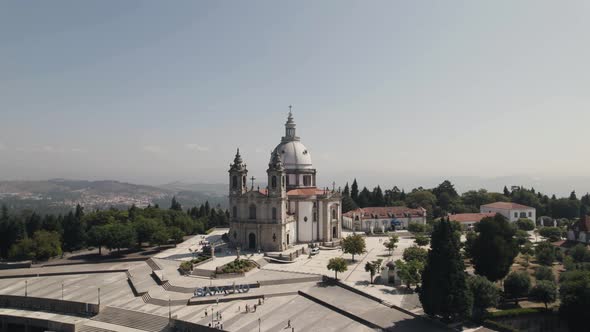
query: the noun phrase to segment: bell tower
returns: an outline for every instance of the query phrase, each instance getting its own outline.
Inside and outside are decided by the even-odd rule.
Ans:
[[[246,164],[244,164],[242,159],[238,148],[233,164],[230,164],[229,175],[229,191],[230,197],[243,195],[247,190],[247,172]]]
[[[269,168],[267,169],[268,181],[268,193],[269,197],[278,198],[286,198],[286,176],[281,157],[279,152],[275,150],[271,154],[271,159],[269,163]]]

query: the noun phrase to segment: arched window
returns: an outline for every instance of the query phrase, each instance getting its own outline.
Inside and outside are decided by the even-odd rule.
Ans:
[[[271,185],[274,190],[277,186],[277,178],[276,176],[272,176],[271,181]]]
[[[238,183],[238,178],[235,174],[232,178],[232,187],[233,189],[237,189]]]
[[[332,209],[332,219],[337,219],[337,213],[336,209]]]
[[[247,180],[245,175],[244,174],[242,181],[243,179],[243,187],[246,187],[246,184]]]
[[[237,208],[235,205],[233,208],[232,214],[234,218],[237,218],[238,216],[237,212]]]
[[[255,205],[251,205],[249,208],[249,219],[256,219],[256,207]]]
[[[285,184],[285,176],[282,176],[282,185],[284,188]]]
[[[272,220],[277,220],[277,210],[274,206],[272,209]]]
[[[359,221],[359,216],[357,216],[359,215],[355,216],[355,221]]]

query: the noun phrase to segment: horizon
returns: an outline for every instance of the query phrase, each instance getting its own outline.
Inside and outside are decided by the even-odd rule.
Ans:
[[[0,33],[5,51],[0,56],[3,119],[0,123],[0,180],[40,180],[52,178],[109,179],[154,186],[177,181],[188,183],[223,183],[238,146],[251,174],[263,180],[271,151],[280,141],[290,103],[302,143],[309,148],[320,184],[341,186],[357,177],[360,187],[432,187],[446,179],[458,179],[461,191],[496,185],[494,179],[517,181],[503,185],[520,185],[565,196],[573,189],[580,194],[590,191],[590,181],[586,170],[590,157],[582,152],[586,126],[590,119],[588,91],[590,84],[590,46],[578,42],[580,31],[590,30],[590,22],[582,15],[590,6],[581,0],[562,4],[547,2],[444,3],[402,4],[383,2],[366,7],[353,2],[292,3],[280,5],[267,1],[234,4],[185,2],[173,7],[151,2],[130,2],[105,5],[57,1],[32,7],[17,1],[4,3],[0,12]],[[485,188],[497,192],[503,188]]]

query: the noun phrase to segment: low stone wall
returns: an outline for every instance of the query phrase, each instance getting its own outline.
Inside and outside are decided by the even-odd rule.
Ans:
[[[260,286],[268,286],[272,285],[291,284],[297,283],[312,282],[317,282],[322,281],[322,276],[318,275],[318,276],[303,277],[299,278],[285,279],[269,280],[265,280],[259,281]]]
[[[21,317],[3,314],[0,314],[0,330],[10,332],[9,325],[16,325],[25,327],[24,330],[27,331],[32,327],[37,328],[41,328],[47,331],[66,332],[73,332],[77,331],[77,325],[74,323],[57,322],[42,318]]]
[[[22,309],[36,311],[46,311],[51,312],[85,316],[93,316],[99,313],[100,309],[97,304],[71,301],[65,301],[54,299],[18,296],[10,295],[0,295],[0,307]]]
[[[31,268],[32,262],[33,261],[26,261],[22,262],[0,262],[0,270],[13,269],[27,268]]]

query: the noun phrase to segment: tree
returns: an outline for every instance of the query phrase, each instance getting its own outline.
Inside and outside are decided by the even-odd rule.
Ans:
[[[365,271],[370,273],[370,283],[373,284],[373,278],[376,273],[379,272],[382,263],[382,259],[379,259],[371,262],[367,262],[365,266]]]
[[[337,276],[338,272],[343,272],[347,270],[347,266],[346,262],[343,258],[339,257],[335,257],[330,259],[327,266],[328,269],[331,270],[335,271],[335,279],[338,280]]]
[[[543,227],[539,229],[539,234],[547,239],[552,242],[559,241],[561,238],[562,232],[560,228],[558,227]]]
[[[347,195],[344,195],[342,198],[342,213],[346,213],[346,212],[358,209],[358,207],[357,205],[351,197]]]
[[[346,182],[346,184],[342,193],[343,196],[349,196],[350,198],[350,190],[348,182]]]
[[[357,234],[352,234],[354,235],[350,235],[342,240],[342,248],[344,252],[352,255],[352,260],[354,263],[354,256],[359,255],[366,252],[366,244],[365,240],[361,235]]]
[[[575,190],[571,192],[569,198],[571,200],[577,200],[577,196],[576,195]]]
[[[511,196],[511,192],[508,190],[506,186],[504,186],[503,190],[503,194],[504,196],[509,197]]]
[[[498,214],[493,217],[487,217],[482,219],[476,226],[476,231],[479,233],[473,242],[471,250],[472,259],[476,274],[487,277],[491,281],[496,281],[502,279],[508,272],[514,260],[518,253],[518,246],[514,238],[515,230],[502,215]]]
[[[518,229],[515,234],[515,239],[518,245],[520,246],[524,245],[528,242],[530,242],[529,239],[529,233],[523,230],[519,229]]]
[[[61,244],[60,239],[60,235],[56,232],[50,232],[42,230],[34,233],[34,241],[35,245],[36,259],[41,260],[46,260],[52,257],[58,256],[62,254]]]
[[[559,292],[560,304],[559,312],[567,320],[570,331],[582,331],[587,330],[587,312],[590,305],[590,271],[583,271],[578,270],[570,272],[566,272],[561,275]]]
[[[81,207],[80,208],[78,204],[76,215],[71,210],[66,216],[63,220],[62,226],[63,228],[63,244],[64,250],[69,251],[77,250],[82,248],[85,244],[86,238],[85,226],[81,218],[83,215]]]
[[[107,244],[107,240],[108,236],[106,226],[94,226],[89,230],[88,235],[88,244],[95,246],[97,246],[99,250],[99,255],[102,255],[102,246],[106,246]]]
[[[477,238],[477,234],[473,231],[468,231],[466,234],[466,240],[464,244],[464,249],[465,257],[470,258],[472,258],[472,254],[473,244]]]
[[[472,316],[476,321],[480,321],[484,314],[486,308],[491,307],[497,307],[500,296],[499,289],[485,277],[476,275],[474,276],[470,276],[467,280],[468,287],[472,296],[473,301],[472,306]]]
[[[431,192],[427,190],[416,190],[408,194],[406,198],[406,203],[409,207],[414,208],[422,207],[427,210],[428,216],[431,217],[437,202],[436,196]]]
[[[408,225],[408,231],[415,234],[422,233],[424,233],[426,230],[426,225],[422,223],[418,222],[409,222]]]
[[[180,203],[177,201],[176,196],[173,196],[171,203],[170,209],[173,210],[178,211],[182,211],[182,207]]]
[[[548,303],[556,302],[557,294],[556,284],[552,281],[540,280],[536,284],[531,290],[529,295],[531,299],[535,301],[544,303],[546,310],[548,307]]]
[[[579,217],[580,207],[580,201],[576,200],[572,200],[567,198],[559,198],[561,199],[550,200],[550,209],[552,213],[551,216],[554,218],[559,218],[574,219]]]
[[[579,263],[590,260],[590,253],[586,246],[580,243],[573,247],[573,248],[569,249],[568,253],[573,259],[576,263]]]
[[[170,237],[173,241],[175,245],[181,242],[182,242],[184,234],[180,228],[174,226],[169,229],[169,235]]]
[[[31,238],[25,238],[18,241],[12,245],[9,251],[8,258],[11,260],[31,260],[35,258],[36,254],[35,243]]]
[[[555,248],[548,242],[541,242],[543,243],[539,243],[535,249],[535,254],[537,261],[541,264],[549,266],[555,261]]]
[[[130,224],[114,223],[106,226],[106,246],[111,250],[116,248],[119,254],[121,248],[127,248],[131,247],[136,240],[135,232],[134,231]]]
[[[516,225],[519,230],[527,231],[531,231],[535,229],[535,223],[531,220],[527,218],[520,218],[520,219],[516,221]]]
[[[132,224],[135,232],[138,247],[142,247],[143,243],[151,241],[153,235],[160,225],[158,220],[154,218],[147,218],[143,216],[136,217],[136,221]]]
[[[397,274],[401,281],[405,284],[408,289],[411,289],[411,285],[417,285],[420,281],[421,274],[424,268],[424,263],[417,260],[412,260],[408,261],[397,260],[395,263],[397,270]]]
[[[357,203],[359,207],[363,208],[369,206],[371,201],[371,194],[367,188],[365,187],[364,187],[358,196],[356,203]]]
[[[152,235],[150,239],[150,243],[153,245],[162,246],[160,245],[165,244],[168,242],[169,236],[167,229],[166,229],[163,225],[158,227]]]
[[[352,184],[351,189],[351,197],[353,201],[357,202],[359,194],[359,191],[357,182],[356,178],[355,178]]]
[[[552,269],[546,266],[538,266],[535,272],[535,277],[537,281],[548,281],[555,282],[555,277],[553,273]]]
[[[395,234],[394,234],[390,236],[387,241],[384,242],[384,246],[388,249],[389,255],[392,255],[392,253],[395,249],[399,240],[399,237]]]
[[[413,247],[409,247],[404,250],[403,255],[403,259],[407,262],[415,260],[423,264],[423,265],[426,264],[427,259],[428,255],[428,251],[425,249],[414,246]]]
[[[518,305],[518,298],[521,297],[526,296],[528,293],[531,285],[531,281],[528,273],[520,271],[512,272],[508,275],[504,281],[504,291],[507,297],[514,299],[516,305]]]
[[[420,234],[415,236],[415,244],[419,246],[424,246],[428,245],[430,241],[428,237],[424,235]]]
[[[422,274],[422,284],[419,297],[425,312],[429,315],[434,316],[440,316],[446,320],[453,320],[466,317],[470,306],[470,300],[465,278],[465,267],[460,252],[460,240],[458,235],[454,230],[449,219],[440,221],[435,224],[431,238],[431,248],[429,251],[426,265]]]

